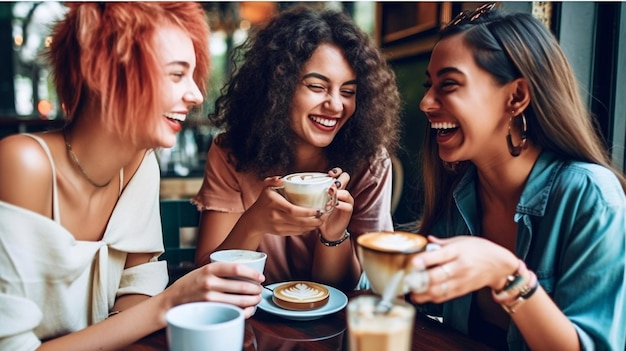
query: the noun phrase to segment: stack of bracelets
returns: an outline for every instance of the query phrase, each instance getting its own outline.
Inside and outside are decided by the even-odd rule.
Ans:
[[[532,296],[538,288],[538,280],[536,276],[532,271],[528,270],[525,264],[522,260],[519,260],[519,267],[515,273],[507,277],[507,282],[503,289],[499,291],[492,290],[492,294],[494,301],[501,305],[504,310],[509,314],[513,314],[517,308]]]

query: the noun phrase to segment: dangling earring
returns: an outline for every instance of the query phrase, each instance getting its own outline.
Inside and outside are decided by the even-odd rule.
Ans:
[[[525,116],[523,112],[521,113],[522,123],[521,139],[520,143],[515,147],[512,142],[511,130],[511,126],[513,122],[514,116],[514,111],[512,116],[509,121],[508,130],[506,139],[508,148],[510,153],[514,158],[520,155],[522,150],[525,150],[527,147],[527,138],[526,134],[527,130],[527,124]]]

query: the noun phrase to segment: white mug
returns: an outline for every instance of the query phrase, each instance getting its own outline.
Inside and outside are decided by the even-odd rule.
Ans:
[[[237,306],[218,302],[195,302],[175,306],[166,313],[167,329],[166,331],[169,351],[241,351],[243,347],[245,318],[243,310]]]
[[[331,212],[336,204],[337,201],[336,194],[330,196],[329,190],[336,179],[325,173],[315,172],[303,172],[290,174],[282,177],[283,182],[283,186],[273,188],[277,191],[291,203],[298,206],[316,209],[322,213]]]
[[[216,251],[210,254],[210,258],[211,262],[225,262],[240,263],[252,268],[263,274],[267,257],[267,253],[250,250],[236,249],[228,249],[226,250],[222,250]]]

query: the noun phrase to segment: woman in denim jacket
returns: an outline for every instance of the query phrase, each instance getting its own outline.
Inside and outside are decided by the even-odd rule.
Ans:
[[[411,301],[421,304],[426,313],[441,316],[445,324],[501,349],[577,350],[581,349],[624,350],[626,324],[625,293],[626,200],[624,194],[625,183],[623,175],[611,165],[610,158],[594,129],[593,121],[583,103],[571,68],[553,35],[528,13],[507,14],[492,9],[494,4],[486,4],[472,12],[463,12],[443,30],[433,52],[426,74],[426,92],[420,104],[431,126],[424,150],[424,174],[425,206],[419,229],[442,248],[418,256],[412,262],[414,270],[426,270],[426,280],[409,280],[412,286]]]

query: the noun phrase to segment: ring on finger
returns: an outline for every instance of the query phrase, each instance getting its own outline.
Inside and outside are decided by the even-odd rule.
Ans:
[[[447,265],[448,264],[444,264],[440,266],[442,270],[443,270],[445,274],[447,279],[450,279],[452,274],[451,270],[450,269]]]

